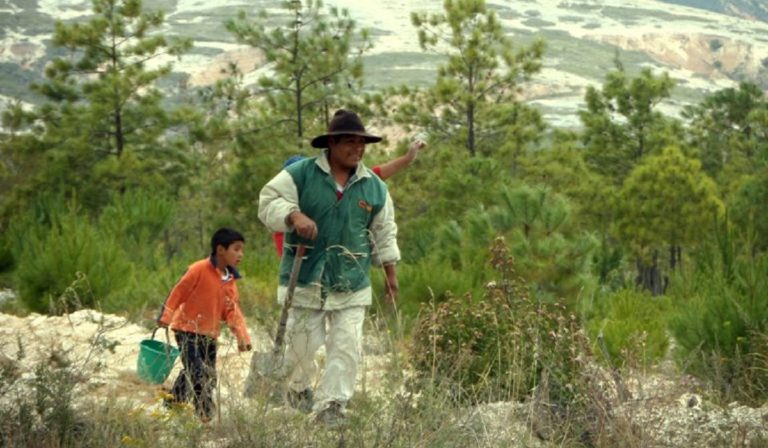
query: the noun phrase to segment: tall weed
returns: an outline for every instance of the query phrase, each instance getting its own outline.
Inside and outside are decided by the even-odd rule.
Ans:
[[[6,367],[0,370],[0,376],[3,386],[0,390],[0,400],[6,404],[0,412],[0,446],[11,447],[49,446],[54,447],[75,447],[81,443],[81,423],[77,412],[74,407],[74,388],[80,380],[65,353],[53,350],[47,359],[42,359],[35,367],[31,375],[22,375],[14,372],[19,360],[5,360]],[[16,357],[24,357],[24,351],[20,348]]]

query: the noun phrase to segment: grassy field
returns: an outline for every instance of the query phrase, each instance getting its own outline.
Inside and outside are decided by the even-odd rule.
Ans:
[[[400,52],[389,52],[366,56],[363,59],[365,70],[365,82],[368,87],[377,88],[391,87],[405,84],[411,87],[424,87],[434,82],[436,75],[435,67],[446,59],[442,56],[433,54]]]
[[[713,21],[702,17],[669,13],[662,10],[652,9],[645,9],[625,7],[620,7],[606,6],[602,8],[602,13],[606,16],[627,23],[638,23],[652,18],[670,22],[677,21],[689,21],[705,23],[713,23]]]
[[[623,51],[610,44],[584,39],[575,39],[566,32],[557,30],[544,30],[534,33],[526,31],[514,30],[513,41],[518,45],[528,45],[536,39],[542,39],[546,42],[545,59],[556,60],[554,67],[560,70],[594,80],[602,80],[606,73],[615,68],[614,61],[617,55],[629,73],[639,72],[641,64],[654,63],[650,57],[641,52]]]

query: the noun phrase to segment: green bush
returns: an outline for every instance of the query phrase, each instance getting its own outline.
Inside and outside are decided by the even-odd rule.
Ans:
[[[423,310],[413,334],[411,361],[417,373],[417,384],[436,384],[447,391],[450,403],[461,406],[467,403],[519,400],[530,400],[536,427],[545,427],[563,441],[578,441],[596,444],[595,437],[603,431],[610,418],[607,390],[610,382],[594,365],[589,342],[577,319],[560,302],[544,303],[531,298],[526,284],[522,285],[514,272],[512,259],[502,237],[497,239],[492,249],[492,265],[499,280],[489,282],[482,300],[474,300],[468,295],[462,298],[453,297]]]
[[[646,367],[662,359],[666,354],[669,344],[665,317],[671,309],[670,300],[665,297],[653,297],[648,294],[628,289],[624,289],[599,298],[590,313],[589,331],[590,339],[599,343],[600,338],[605,342],[605,349],[599,347],[594,351],[610,357],[611,364],[619,366],[639,364]]]
[[[500,234],[505,236],[509,242],[510,252],[515,259],[516,272],[531,286],[531,291],[536,299],[550,302],[566,300],[570,307],[582,296],[595,288],[596,280],[591,272],[592,254],[598,246],[596,240],[591,235],[577,232],[571,225],[571,206],[565,197],[555,193],[549,187],[521,185],[514,188],[501,187],[494,204],[487,213],[482,210],[473,210],[468,220],[477,229],[485,222],[489,230],[486,235]],[[481,233],[473,229],[469,234],[474,236]]]
[[[7,447],[51,446],[70,447],[79,446],[82,442],[78,433],[79,419],[73,404],[76,386],[79,380],[65,352],[53,351],[47,359],[43,359],[35,365],[30,378],[27,371],[23,377],[19,371],[19,359],[13,360],[6,358],[0,370],[0,397],[6,405],[0,413],[0,446]],[[24,348],[19,341],[19,349]],[[18,356],[23,356],[23,349]]]
[[[697,269],[676,279],[671,294],[678,308],[670,322],[670,328],[678,346],[677,354],[680,363],[686,371],[708,381],[724,402],[736,400],[751,404],[761,405],[768,396],[768,360],[765,355],[768,330],[768,254],[753,254],[750,244],[735,242],[728,229],[718,233],[718,246],[708,245],[699,255]]]
[[[415,318],[423,306],[433,300],[440,302],[448,299],[454,291],[465,293],[475,296],[482,293],[484,283],[487,278],[489,269],[486,264],[468,266],[463,269],[456,269],[447,258],[429,257],[413,263],[398,264],[398,280],[400,287],[398,304],[400,312],[407,318]],[[384,297],[384,276],[380,270],[374,270],[371,277],[373,285],[378,297]]]
[[[132,274],[132,267],[126,255],[114,237],[102,233],[84,217],[79,216],[76,209],[72,208],[63,214],[51,216],[51,224],[39,223],[31,219],[24,220],[24,225],[15,227],[14,232],[19,248],[15,281],[21,299],[32,311],[44,313],[50,311],[59,312],[93,306],[125,287]]]
[[[118,237],[118,241],[132,259],[151,269],[156,268],[166,261],[166,253],[162,250],[167,244],[169,233],[175,214],[175,202],[170,198],[140,190],[134,190],[121,195],[114,195],[111,203],[103,209],[99,217],[100,228],[103,232]]]
[[[14,264],[14,260],[13,253],[11,249],[11,243],[9,240],[9,232],[4,232],[0,237],[0,273],[7,272],[13,268]]]
[[[186,267],[180,263],[174,262],[160,269],[149,269],[139,264],[132,264],[132,275],[125,281],[125,286],[103,298],[99,302],[100,308],[105,312],[122,314],[126,313],[133,318],[143,317],[149,319],[155,319],[162,304],[172,288],[182,275]]]
[[[768,166],[759,171],[754,175],[748,177],[743,181],[731,200],[731,214],[734,224],[744,231],[752,233],[753,245],[762,250],[768,249],[768,208],[766,204],[768,200]]]
[[[587,340],[574,316],[568,314],[559,304],[546,304],[530,299],[527,288],[520,285],[512,268],[512,262],[503,239],[498,238],[493,248],[493,266],[501,279],[488,284],[482,300],[473,300],[472,296],[452,297],[439,304],[433,303],[423,310],[413,336],[412,361],[419,375],[452,384],[451,394],[458,402],[524,399],[545,377],[548,387],[548,401],[565,405],[572,402],[576,393],[574,386],[589,355]]]
[[[595,289],[596,279],[591,272],[592,255],[598,243],[591,235],[574,232],[568,225],[570,210],[567,200],[543,187],[529,187],[524,185],[513,188],[502,187],[496,195],[494,205],[487,210],[481,205],[472,208],[463,215],[460,225],[457,220],[449,220],[437,228],[433,225],[429,236],[423,234],[419,250],[424,254],[418,258],[404,257],[409,261],[399,266],[401,308],[406,316],[414,316],[422,305],[432,297],[440,303],[446,296],[446,290],[461,295],[470,292],[474,298],[480,296],[491,275],[488,262],[488,249],[495,235],[504,235],[509,242],[509,251],[515,259],[515,269],[530,287],[530,291],[536,300],[549,302],[566,301],[569,306],[574,306],[579,297]],[[414,250],[407,245],[402,252]]]

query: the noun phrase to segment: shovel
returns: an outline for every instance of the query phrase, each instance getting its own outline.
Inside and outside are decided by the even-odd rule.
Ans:
[[[254,352],[251,361],[249,375],[246,381],[244,393],[246,397],[253,397],[260,386],[272,386],[286,375],[283,366],[283,348],[289,311],[291,307],[295,290],[297,285],[300,268],[305,251],[305,245],[301,244],[297,247],[290,274],[279,323],[272,350],[268,352]]]

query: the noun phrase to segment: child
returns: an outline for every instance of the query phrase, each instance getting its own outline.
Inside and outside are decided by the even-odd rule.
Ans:
[[[157,322],[159,326],[169,327],[174,330],[177,343],[180,350],[183,367],[172,388],[173,402],[179,403],[188,401],[192,391],[196,412],[203,421],[209,421],[215,409],[213,394],[216,383],[216,340],[220,332],[220,323],[223,319],[237,338],[239,351],[251,351],[251,344],[243,315],[240,309],[238,289],[235,280],[241,278],[235,267],[242,259],[245,239],[238,231],[221,227],[213,235],[211,241],[211,256],[193,263],[175,286],[166,300]]]

